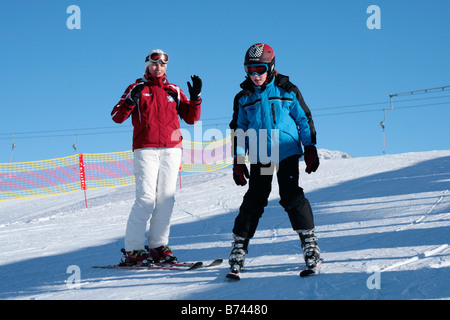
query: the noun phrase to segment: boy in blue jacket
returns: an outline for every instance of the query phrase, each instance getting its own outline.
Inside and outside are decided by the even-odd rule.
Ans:
[[[242,186],[247,184],[249,178],[249,188],[245,195],[233,228],[233,246],[229,259],[232,272],[237,273],[242,269],[248,249],[249,240],[253,237],[260,219],[268,202],[274,170],[276,169],[279,187],[280,203],[287,213],[293,228],[300,236],[305,262],[308,268],[314,268],[320,260],[320,252],[314,232],[313,213],[309,202],[305,197],[302,188],[298,185],[299,175],[299,158],[304,155],[307,173],[315,172],[320,164],[316,148],[316,133],[310,111],[297,87],[290,82],[288,77],[280,74],[275,69],[275,54],[271,47],[263,43],[257,43],[249,48],[245,56],[244,68],[248,76],[241,86],[242,90],[235,96],[233,118],[229,126],[234,133],[233,142],[234,159],[233,176],[235,183]],[[246,154],[250,161],[250,174],[244,160]]]

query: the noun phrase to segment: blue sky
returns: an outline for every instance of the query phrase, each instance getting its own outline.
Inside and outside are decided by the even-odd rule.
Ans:
[[[450,85],[450,18],[450,1],[387,0],[249,1],[222,1],[200,0],[167,2],[144,0],[69,0],[18,0],[0,2],[1,76],[0,163],[10,161],[13,132],[15,145],[13,162],[40,160],[71,155],[78,136],[77,152],[96,153],[130,150],[131,146],[131,121],[118,125],[111,121],[110,112],[127,86],[144,73],[144,58],[151,49],[160,48],[166,51],[170,58],[167,72],[169,80],[188,92],[186,82],[191,74],[198,74],[203,80],[202,129],[219,128],[224,135],[231,116],[233,99],[245,77],[243,66],[244,55],[249,46],[258,42],[266,42],[274,48],[276,55],[276,68],[298,86],[312,111],[318,133],[318,148],[344,151],[355,157],[382,155],[382,132],[383,108],[389,108],[389,94]],[[411,95],[394,98],[394,110],[385,112],[386,153],[394,153],[450,149],[450,91]],[[69,5],[78,5],[81,11],[81,29],[67,29],[66,22],[71,15],[66,12]],[[368,29],[366,23],[371,14],[365,11],[371,5],[377,5],[381,11],[381,29]]]

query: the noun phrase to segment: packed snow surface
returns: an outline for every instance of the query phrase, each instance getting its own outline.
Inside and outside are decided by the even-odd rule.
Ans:
[[[265,300],[326,299],[450,299],[450,158],[450,150],[356,158],[344,154],[323,151],[321,164],[317,172],[309,175],[304,172],[304,163],[300,162],[300,183],[313,208],[319,245],[324,262],[318,275],[302,279],[298,275],[304,264],[298,236],[291,228],[287,215],[279,204],[278,186],[274,178],[272,194],[255,236],[251,241],[241,282],[231,283],[224,280],[228,269],[227,258],[231,247],[233,223],[247,187],[239,187],[234,184],[230,168],[212,172],[182,176],[182,188],[177,191],[169,246],[181,261],[211,261],[216,258],[224,258],[224,263],[218,267],[188,271],[152,270],[148,271],[93,269],[93,265],[106,265],[119,263],[127,218],[134,201],[134,186],[88,191],[88,209],[81,191],[64,195],[33,199],[0,202],[0,299],[139,299],[234,300],[261,299]]]

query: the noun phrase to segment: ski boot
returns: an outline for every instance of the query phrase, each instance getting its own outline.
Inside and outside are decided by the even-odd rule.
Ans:
[[[165,263],[169,263],[173,264],[178,262],[177,258],[174,256],[172,250],[166,245],[155,248],[149,250],[147,246],[148,253],[155,262]]]
[[[308,269],[314,269],[321,260],[320,257],[320,250],[317,244],[317,238],[314,234],[314,228],[309,230],[296,230],[299,234],[301,241],[303,252],[305,262]]]
[[[125,249],[122,249],[123,257],[122,255],[120,266],[146,266],[150,265],[154,262],[153,260],[146,250],[141,250],[125,251]]]
[[[248,252],[248,249],[249,239],[238,236],[234,234],[233,235],[234,239],[232,251],[231,252],[229,258],[230,269],[231,273],[233,273],[237,274],[242,270],[244,263],[245,257]]]

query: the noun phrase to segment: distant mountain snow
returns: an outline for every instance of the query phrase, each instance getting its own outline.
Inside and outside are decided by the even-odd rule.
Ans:
[[[348,158],[352,158],[350,155],[342,151],[335,151],[324,149],[318,149],[318,154],[320,159],[327,159],[325,160],[332,159],[337,159]]]

